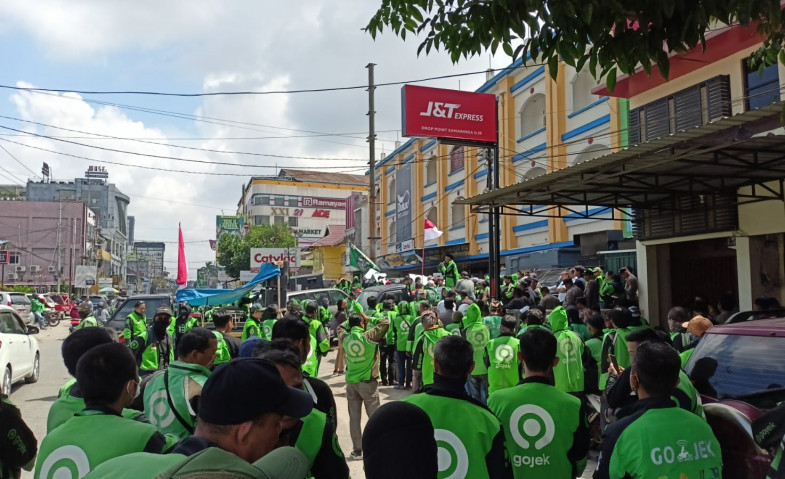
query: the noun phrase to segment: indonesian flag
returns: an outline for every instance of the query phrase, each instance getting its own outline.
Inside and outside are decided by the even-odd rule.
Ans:
[[[442,235],[442,231],[438,230],[438,229],[434,223],[427,219],[425,219],[424,231],[424,235],[425,241],[428,241],[436,239]]]
[[[186,288],[187,283],[187,275],[188,277],[187,264],[184,243],[181,225],[178,224],[179,233],[178,250],[178,269],[176,283],[179,285],[178,290]]]

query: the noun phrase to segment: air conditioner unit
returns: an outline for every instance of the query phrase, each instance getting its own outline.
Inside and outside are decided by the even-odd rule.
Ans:
[[[53,273],[57,271],[57,268],[54,266],[49,266],[48,268],[48,272]]]
[[[9,273],[8,276],[9,279],[14,280],[18,279],[18,275],[15,273]]]
[[[17,271],[15,272],[24,272],[26,271],[26,267],[24,266],[16,266],[15,270]]]
[[[36,265],[31,265],[30,267],[30,271],[32,272],[36,272],[40,271],[40,266]]]

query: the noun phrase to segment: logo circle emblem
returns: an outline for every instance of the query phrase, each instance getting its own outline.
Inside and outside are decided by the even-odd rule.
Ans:
[[[407,332],[410,328],[409,324],[405,321],[401,321],[399,328],[401,332]]]
[[[432,358],[434,357],[434,353],[435,343],[429,342],[426,349],[428,355]]]
[[[475,330],[471,333],[470,337],[470,341],[475,348],[480,347],[484,347],[490,339],[490,334],[488,328],[483,326],[483,327]]]
[[[160,390],[152,394],[148,403],[148,410],[150,411],[150,415],[149,419],[152,424],[159,428],[165,428],[172,424],[175,418],[174,413],[169,407],[166,392],[165,390]]]
[[[495,352],[495,358],[497,362],[504,363],[509,363],[514,358],[515,353],[512,347],[506,344],[501,344],[503,345],[498,346]]]
[[[573,358],[576,354],[576,347],[574,343],[570,339],[566,339],[561,341],[559,345],[560,352],[564,355],[565,358]]]
[[[350,340],[346,346],[346,351],[347,355],[355,358],[364,355],[365,351],[365,345],[361,341],[357,340]]]
[[[44,461],[40,470],[40,477],[50,479],[70,478],[74,477],[79,478],[83,477],[89,473],[91,468],[86,453],[79,447],[72,445],[66,445],[55,449]]]
[[[443,429],[434,429],[434,435],[437,445],[438,468],[440,477],[447,479],[462,479],[466,477],[468,472],[469,463],[467,451],[464,445],[456,435],[450,431]]]
[[[531,404],[527,404],[518,407],[513,412],[510,418],[510,428],[514,440],[521,448],[530,449],[532,440],[534,444],[535,449],[539,450],[550,444],[554,437],[555,431],[555,427],[553,419],[546,410],[539,406]]]
[[[266,338],[271,338],[272,336],[272,328],[268,325],[264,326],[263,327],[263,333]]]

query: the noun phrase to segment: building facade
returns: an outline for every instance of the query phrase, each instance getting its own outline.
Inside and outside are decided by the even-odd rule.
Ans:
[[[101,261],[99,253],[97,230],[97,217],[84,203],[73,201],[42,202],[5,200],[0,202],[0,239],[9,242],[3,246],[9,253],[9,262],[4,269],[3,284],[7,286],[23,285],[45,289],[53,289],[62,282],[73,283],[76,265],[98,265]]]
[[[71,182],[52,181],[48,182],[28,181],[26,188],[26,200],[31,201],[80,201],[96,212],[98,220],[99,236],[101,240],[101,255],[108,262],[98,273],[104,277],[112,277],[114,285],[120,285],[125,281],[127,242],[127,210],[131,199],[119,190],[116,186],[108,181],[108,172],[101,167],[90,167],[83,178],[78,178]]]
[[[445,252],[452,252],[463,266],[475,273],[487,272],[489,241],[487,214],[473,214],[469,206],[454,203],[486,191],[490,188],[490,152],[473,147],[451,146],[430,138],[416,138],[408,141],[377,163],[376,180],[380,200],[377,209],[377,236],[382,238],[377,247],[377,255],[393,269],[419,268],[418,262],[405,260],[412,250],[424,252],[427,266],[439,262]],[[549,172],[574,166],[623,147],[625,139],[618,133],[626,127],[627,101],[591,93],[597,84],[587,72],[578,73],[571,67],[560,65],[557,79],[552,80],[543,66],[526,66],[519,60],[491,78],[476,91],[496,95],[498,102],[500,166],[500,186],[504,187],[526,181]],[[565,218],[549,218],[545,204],[531,209],[503,215],[500,221],[502,262],[509,271],[571,265],[584,260],[590,263],[599,251],[616,249],[630,228],[621,221],[611,219],[611,213],[592,208],[589,215],[579,211]],[[436,240],[423,243],[424,221],[426,217],[445,233]],[[404,217],[411,220],[401,220],[400,208],[411,209]]]
[[[135,241],[133,251],[129,256],[129,261],[133,262],[136,269],[136,278],[137,287],[141,284],[148,284],[150,289],[156,286],[163,286],[166,280],[164,264],[165,250],[165,242],[157,242]]]
[[[299,246],[304,247],[312,244],[327,236],[328,225],[345,226],[345,210],[347,198],[354,192],[363,192],[368,190],[368,181],[367,176],[291,169],[282,169],[277,176],[267,177],[253,177],[243,188],[238,207],[237,214],[246,218],[246,224],[251,226],[266,224],[286,224],[298,238]]]

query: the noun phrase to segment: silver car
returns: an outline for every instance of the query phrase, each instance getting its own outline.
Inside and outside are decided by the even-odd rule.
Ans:
[[[8,306],[14,309],[25,323],[26,324],[30,324],[34,322],[34,316],[31,307],[31,302],[24,293],[10,292],[0,292],[0,305]]]

